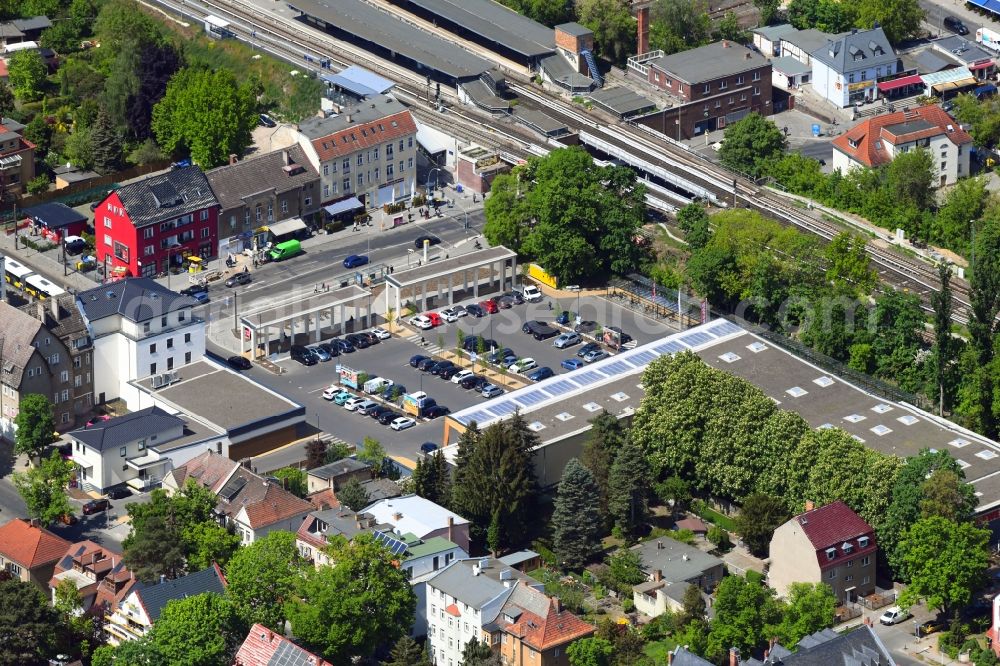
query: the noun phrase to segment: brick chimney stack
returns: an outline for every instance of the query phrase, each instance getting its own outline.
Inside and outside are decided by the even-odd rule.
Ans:
[[[638,9],[637,16],[637,55],[649,52],[649,41],[650,23],[649,14],[650,12],[648,4]]]
[[[739,649],[735,647],[731,647],[729,651],[729,666],[739,666],[740,656]]]
[[[813,501],[811,500],[806,500],[805,503],[805,511],[811,511],[815,509],[815,505]]]

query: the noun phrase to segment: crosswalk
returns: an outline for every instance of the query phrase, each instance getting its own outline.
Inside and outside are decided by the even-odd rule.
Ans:
[[[437,355],[444,351],[444,349],[438,345],[432,342],[426,341],[426,337],[419,334],[414,334],[404,338],[408,341],[421,347],[430,355]]]

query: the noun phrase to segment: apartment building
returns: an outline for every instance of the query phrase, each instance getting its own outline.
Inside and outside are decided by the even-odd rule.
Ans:
[[[25,125],[9,118],[1,118],[0,123],[0,192],[13,196],[18,196],[26,192],[27,183],[35,177],[35,145],[23,137]]]
[[[390,95],[369,98],[340,114],[324,118],[310,118],[299,124],[298,144],[320,176],[321,200],[324,205],[353,197],[370,209],[409,198],[413,195],[416,184],[416,123],[410,112]]]

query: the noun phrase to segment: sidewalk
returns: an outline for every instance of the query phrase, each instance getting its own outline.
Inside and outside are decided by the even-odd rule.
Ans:
[[[0,233],[0,253],[25,265],[71,293],[78,293],[92,288],[100,284],[96,280],[96,270],[85,274],[69,269],[68,275],[64,275],[64,266],[60,261],[62,257],[60,248],[54,248],[45,252],[39,252],[29,248],[18,242],[19,248],[15,250],[15,238],[13,234]],[[72,263],[76,257],[67,256],[67,261]],[[29,236],[34,240],[38,240],[42,237]],[[17,235],[21,236],[23,230],[19,230]]]

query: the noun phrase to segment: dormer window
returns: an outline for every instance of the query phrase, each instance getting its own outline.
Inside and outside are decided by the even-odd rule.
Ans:
[[[853,549],[853,545],[848,542],[844,542],[841,547],[845,554],[847,554],[851,553]]]
[[[831,547],[831,548],[826,549],[826,553],[828,560],[833,560],[836,556],[836,548]]]
[[[850,147],[856,149],[859,145],[859,141],[856,139],[852,138],[848,138],[848,142]]]
[[[868,546],[869,544],[869,537],[865,536],[863,536],[858,539],[859,548],[864,548]]]

